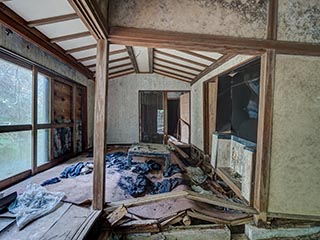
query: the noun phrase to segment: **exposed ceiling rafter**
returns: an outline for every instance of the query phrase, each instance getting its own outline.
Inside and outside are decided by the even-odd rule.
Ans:
[[[154,61],[154,49],[152,48],[148,48],[148,56],[149,68],[149,72],[152,73],[153,73]]]
[[[217,61],[213,63],[196,76],[192,81],[191,85],[192,85],[202,78],[204,76],[211,72],[220,66],[236,56],[236,54],[230,53],[231,54],[227,54],[219,58]]]
[[[85,32],[75,33],[73,34],[61,36],[53,38],[51,38],[50,42],[53,43],[61,42],[74,39],[90,36],[91,35],[89,31],[87,31]]]
[[[95,44],[90,44],[92,45],[88,45],[75,48],[70,49],[65,52],[68,54],[69,54],[82,51],[96,48],[98,46]]]
[[[181,81],[189,83],[191,83],[191,81],[183,78],[181,78],[175,75],[169,74],[160,70],[158,70],[154,69],[154,73],[167,77],[175,79]]]
[[[209,66],[208,65],[194,61],[187,58],[181,57],[180,56],[169,53],[156,49],[155,48],[155,53],[163,55],[169,57],[173,58],[186,62],[196,65],[206,68],[205,67]]]
[[[162,65],[162,64],[157,63],[153,66],[158,66],[163,68],[175,71],[181,73],[189,75],[193,77],[195,77],[198,75],[190,72],[189,72],[179,69],[171,67],[166,65]]]
[[[207,56],[205,56],[205,55],[190,51],[186,50],[179,50],[179,51],[184,53],[187,54],[191,55],[198,58],[206,60],[211,62],[215,62],[218,60]]]
[[[203,69],[197,68],[187,65],[182,64],[175,62],[162,58],[155,56],[154,59],[155,60],[170,64],[181,67],[187,69],[195,71],[200,73]]]
[[[126,57],[118,58],[117,59],[109,60],[109,64],[117,62],[125,61],[126,60],[130,60],[129,56]]]
[[[189,80],[190,83],[193,79],[189,77],[175,73],[173,73],[173,72],[161,69],[155,66],[154,65],[154,70],[160,71],[167,74],[170,74],[177,77],[187,80]]]
[[[127,51],[132,64],[134,69],[136,73],[139,73],[139,69],[136,58],[134,52],[133,47],[129,46],[126,46]]]
[[[39,26],[43,25],[56,23],[60,22],[67,21],[79,18],[77,14],[75,13],[71,13],[73,14],[69,14],[63,15],[47,18],[40,19],[34,20],[28,22],[28,26],[31,27]]]

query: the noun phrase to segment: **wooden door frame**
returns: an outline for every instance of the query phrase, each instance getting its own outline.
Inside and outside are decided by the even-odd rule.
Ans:
[[[167,96],[168,93],[173,92],[178,92],[189,93],[189,116],[190,122],[189,139],[191,140],[191,97],[191,90],[139,90],[138,93],[138,109],[139,127],[139,142],[143,141],[142,140],[141,121],[141,106],[140,93],[143,92],[162,92],[163,94],[163,101],[164,117],[164,144],[166,144],[165,134],[166,136],[167,134],[167,114],[168,110],[167,108],[167,104],[164,104],[164,103],[168,101]]]

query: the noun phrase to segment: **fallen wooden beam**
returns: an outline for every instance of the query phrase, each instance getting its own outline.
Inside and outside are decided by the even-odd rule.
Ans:
[[[123,218],[128,212],[126,208],[125,209],[124,205],[122,205],[119,207],[114,211],[107,216],[107,219],[111,226],[115,225],[115,224]]]
[[[188,159],[191,157],[187,154],[172,142],[170,141],[167,143],[174,148],[183,158]]]
[[[226,224],[230,224],[231,222],[229,221],[214,217],[205,215],[194,211],[187,211],[188,216],[190,216],[190,217],[206,221],[214,223]]]
[[[184,197],[188,195],[188,193],[184,191],[174,191],[172,192],[159,194],[153,195],[148,195],[148,196],[131,199],[115,202],[109,204],[109,207],[105,208],[105,212],[109,214],[112,210],[113,211],[120,206],[123,205],[128,208],[129,207],[137,206],[141,205],[155,202],[163,200],[178,198]]]
[[[221,207],[228,208],[241,211],[246,213],[253,214],[257,214],[257,211],[254,209],[248,206],[241,204],[232,202],[225,199],[223,199],[216,197],[212,195],[205,194],[201,194],[191,191],[184,191],[188,193],[186,197],[188,199],[213,205],[219,206]]]

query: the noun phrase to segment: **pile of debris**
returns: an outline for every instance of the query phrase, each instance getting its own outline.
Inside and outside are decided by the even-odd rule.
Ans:
[[[175,190],[170,192],[154,191],[155,183],[149,185],[149,193],[161,193],[154,195],[149,195],[112,203],[105,209],[106,217],[108,224],[108,232],[118,235],[133,233],[156,233],[163,232],[171,228],[171,226],[184,226],[204,224],[223,224],[231,226],[239,226],[253,221],[253,215],[258,212],[237,196],[222,179],[217,178],[213,179],[204,172],[200,166],[187,166],[182,169],[186,171],[184,183],[188,183],[185,190]],[[129,189],[138,184],[148,182],[144,175],[138,175],[136,179],[126,179],[129,184],[124,187]],[[171,180],[176,178],[170,178],[164,180]]]

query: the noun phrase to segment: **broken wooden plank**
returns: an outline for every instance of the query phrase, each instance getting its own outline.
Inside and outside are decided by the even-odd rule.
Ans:
[[[105,212],[108,213],[115,210],[118,207],[122,205],[123,205],[128,208],[130,207],[137,206],[150,203],[156,202],[158,201],[171,199],[184,197],[188,195],[188,193],[184,191],[174,191],[172,192],[159,194],[153,195],[148,195],[148,196],[131,199],[115,202],[110,203],[109,206],[110,207],[105,208]]]
[[[136,220],[125,223],[121,225],[115,229],[115,232],[127,233],[152,232],[159,232],[160,230],[159,225],[158,227],[158,222],[157,220],[149,219],[147,220]]]
[[[72,238],[72,240],[80,240],[85,239],[91,228],[95,223],[98,219],[102,212],[102,210],[94,210],[96,211],[92,211],[88,217],[87,217],[85,221],[80,227],[77,231]]]
[[[187,211],[188,216],[190,216],[190,217],[206,221],[214,223],[226,224],[230,224],[231,222],[226,220],[215,217],[209,216],[199,213],[195,211]]]
[[[183,224],[186,226],[190,226],[191,224],[191,220],[189,216],[187,215],[185,215],[182,220]]]
[[[168,144],[174,148],[183,158],[188,159],[191,157],[187,154],[176,145],[171,141],[169,141]]]
[[[182,219],[182,215],[186,213],[183,211],[179,213],[178,213],[175,215],[170,217],[165,220],[160,222],[160,226],[163,227],[167,225],[172,225],[176,223],[181,221]]]
[[[240,181],[236,181],[236,179],[231,176],[231,169],[225,168],[221,168],[219,166],[216,170],[216,174],[227,184],[238,197],[244,200],[244,197],[242,196],[241,187],[241,183]]]
[[[186,196],[188,199],[213,205],[219,206],[221,207],[228,208],[241,211],[246,213],[255,214],[258,212],[254,209],[248,206],[241,204],[232,202],[225,199],[223,199],[216,197],[212,195],[205,194],[201,194],[191,191],[184,191],[188,193],[188,195]]]
[[[126,207],[123,206],[125,205],[122,205],[119,207],[114,211],[107,216],[107,219],[111,226],[113,226],[115,224],[125,216],[128,212],[126,208]]]

